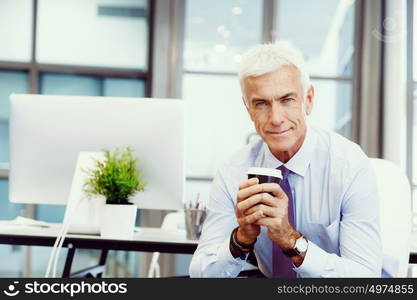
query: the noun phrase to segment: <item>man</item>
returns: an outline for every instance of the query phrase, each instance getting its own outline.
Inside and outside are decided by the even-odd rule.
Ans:
[[[259,45],[242,56],[241,67],[239,74],[244,103],[260,137],[247,145],[219,170],[214,180],[208,204],[208,214],[199,243],[190,266],[190,276],[195,277],[236,277],[243,268],[249,252],[253,249],[260,269],[266,277],[381,277],[382,252],[378,221],[379,208],[375,178],[369,160],[359,146],[337,134],[319,128],[308,123],[305,117],[312,112],[314,101],[314,88],[310,84],[301,53],[286,42],[281,41],[274,44]],[[247,179],[246,170],[250,167],[279,168],[284,176],[281,184],[268,183],[260,184],[257,178]]]

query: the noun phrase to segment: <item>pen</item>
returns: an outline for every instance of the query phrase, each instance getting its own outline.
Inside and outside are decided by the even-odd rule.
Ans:
[[[199,205],[200,192],[198,192],[197,195],[196,199],[196,203],[195,208],[198,209]]]

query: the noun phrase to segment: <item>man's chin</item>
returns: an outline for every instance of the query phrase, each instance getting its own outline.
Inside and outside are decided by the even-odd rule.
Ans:
[[[280,152],[287,151],[292,148],[293,143],[291,138],[287,137],[283,138],[284,137],[279,138],[275,137],[266,137],[268,138],[264,139],[265,142],[268,146],[272,153],[273,152]]]

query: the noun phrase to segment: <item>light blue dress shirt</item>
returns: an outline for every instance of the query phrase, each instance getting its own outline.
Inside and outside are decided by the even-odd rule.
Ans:
[[[379,204],[375,176],[369,160],[359,146],[336,133],[328,131],[309,124],[304,142],[298,151],[285,165],[292,173],[288,176],[293,195],[296,221],[296,230],[308,237],[309,245],[303,262],[298,268],[294,267],[298,277],[380,277],[382,268],[382,247],[379,230]],[[243,268],[246,260],[232,257],[229,248],[229,241],[232,230],[238,225],[235,214],[236,198],[239,184],[247,179],[247,171],[249,167],[258,167],[277,168],[283,164],[271,152],[261,138],[256,138],[235,155],[231,160],[220,168],[213,182],[209,200],[207,204],[208,214],[197,249],[192,259],[189,270],[191,277],[236,277]],[[267,227],[262,227],[254,248],[260,270],[268,277],[272,275],[272,241],[267,237]]]

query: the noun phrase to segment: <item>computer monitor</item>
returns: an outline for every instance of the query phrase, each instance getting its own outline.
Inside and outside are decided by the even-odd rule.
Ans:
[[[146,191],[137,193],[131,200],[138,208],[145,209],[175,210],[182,208],[185,178],[184,165],[184,120],[183,101],[176,99],[123,98],[105,97],[13,94],[10,98],[10,159],[9,198],[11,202],[20,203],[53,204],[66,204],[69,194],[79,151],[95,152],[107,149],[112,150],[129,146],[134,150],[133,154],[139,158],[138,166],[143,172],[143,180],[147,182]]]

